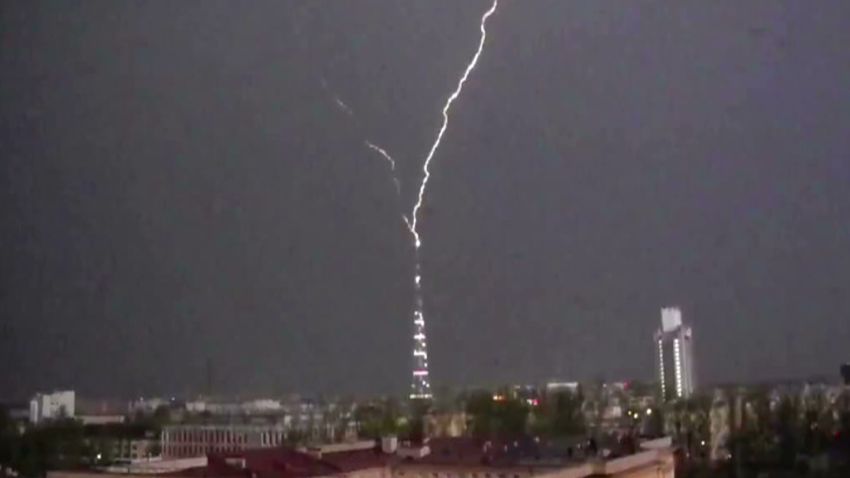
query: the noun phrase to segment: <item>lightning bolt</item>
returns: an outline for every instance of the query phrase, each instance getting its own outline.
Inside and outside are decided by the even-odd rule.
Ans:
[[[337,106],[347,114],[352,117],[354,114],[352,109],[338,97],[334,96],[334,100]]]
[[[401,196],[401,184],[395,171],[396,167],[395,161],[386,150],[375,144],[367,140],[363,142],[367,147],[381,155],[390,165],[390,170],[391,178],[393,182],[398,196]],[[410,225],[406,216],[402,215],[403,219],[410,229]]]
[[[417,228],[419,218],[418,214],[423,204],[426,188],[430,178],[430,164],[441,142],[447,128],[449,120],[449,112],[453,103],[459,96],[470,74],[474,69],[482,52],[486,39],[486,23],[488,19],[496,10],[498,6],[498,0],[494,0],[492,6],[483,14],[480,24],[480,28],[481,36],[477,50],[459,80],[456,88],[449,97],[442,110],[443,121],[436,138],[429,151],[423,164],[423,178],[419,188],[417,201],[412,209],[409,229],[414,237],[414,244],[416,249],[421,247],[420,235]]]
[[[415,299],[414,312],[414,358],[418,359],[413,371],[414,383],[410,398],[427,399],[432,398],[428,376],[427,345],[425,338],[421,265],[419,251],[422,243],[418,229],[419,212],[423,204],[427,187],[430,177],[430,165],[440,145],[448,126],[450,110],[454,102],[460,95],[467,80],[476,66],[486,41],[486,23],[490,16],[494,14],[498,6],[498,0],[493,0],[491,7],[481,16],[480,25],[481,37],[476,51],[459,80],[455,89],[448,98],[442,109],[442,124],[422,166],[423,174],[416,201],[409,216],[402,214],[402,218],[413,239],[414,245],[414,295]],[[363,144],[387,161],[398,198],[401,198],[401,189],[396,170],[396,162],[386,150],[367,140]],[[354,116],[353,112],[338,96],[333,95],[336,105],[350,116]],[[320,78],[323,89],[330,92],[325,78]]]
[[[401,198],[401,185],[396,170],[396,162],[388,152],[383,148],[365,139],[364,143],[366,147],[376,152],[387,161],[390,167],[390,174],[398,197]],[[332,92],[325,77],[320,77],[320,82],[322,89],[333,97],[333,100],[337,107],[344,112],[354,120],[355,115],[352,109],[337,95]],[[402,218],[409,231],[412,225],[406,215],[402,214]]]
[[[331,96],[335,104],[340,110],[344,112],[349,116],[353,117],[354,113],[352,109],[337,95],[332,91],[327,80],[323,77],[319,77],[320,84],[322,89]]]
[[[363,142],[367,147],[375,151],[380,154],[384,158],[385,158],[390,165],[390,170],[394,173],[396,164],[394,159],[388,154],[386,150],[375,144],[367,140]]]
[[[410,217],[402,216],[414,240],[414,260],[415,264],[414,285],[415,304],[414,313],[414,359],[418,359],[414,365],[411,399],[432,399],[427,358],[427,347],[425,336],[425,328],[421,267],[419,251],[422,243],[418,229],[418,215],[423,203],[428,182],[430,178],[430,164],[448,127],[450,109],[453,103],[461,94],[463,87],[469,76],[474,69],[482,52],[486,39],[486,23],[488,19],[495,11],[498,5],[498,0],[493,0],[492,6],[483,14],[480,24],[481,37],[476,51],[458,82],[456,87],[447,100],[442,110],[443,120],[435,140],[430,149],[423,164],[423,177],[419,189],[416,203],[413,207]]]

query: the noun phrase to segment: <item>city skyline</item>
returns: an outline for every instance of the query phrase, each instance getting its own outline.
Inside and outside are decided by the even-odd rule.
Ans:
[[[29,2],[6,2],[0,19],[5,45],[0,51],[0,149],[3,153],[3,302],[0,324],[0,394],[21,398],[46,389],[71,388],[95,397],[203,391],[210,363],[220,392],[407,393],[411,377],[411,313],[415,305],[413,246],[398,211],[414,201],[425,157],[440,127],[441,111],[480,37],[480,20],[492,1],[402,4],[377,0],[368,10],[355,3],[269,2],[236,7],[229,3],[70,3],[41,8]],[[812,10],[791,2],[617,5],[541,1],[503,3],[488,24],[487,48],[452,110],[452,122],[435,157],[428,197],[418,215],[427,238],[420,252],[431,387],[604,378],[652,381],[657,369],[652,339],[661,306],[677,304],[699,338],[695,352],[700,384],[833,374],[850,338],[850,255],[846,225],[850,220],[848,113],[847,4],[834,0]],[[366,142],[378,143],[394,158],[394,181]]]

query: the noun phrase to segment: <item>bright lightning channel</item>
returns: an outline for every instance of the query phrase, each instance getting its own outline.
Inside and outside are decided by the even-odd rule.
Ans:
[[[354,116],[354,113],[352,109],[338,97],[336,96],[335,95],[334,100],[337,106],[343,111],[350,116]]]
[[[427,186],[430,176],[430,164],[448,127],[449,115],[452,104],[459,96],[467,79],[476,66],[486,40],[486,21],[498,8],[498,0],[493,0],[492,6],[483,15],[480,22],[481,37],[476,52],[468,64],[455,89],[448,98],[442,110],[443,120],[435,140],[430,149],[423,164],[423,177],[419,187],[417,198],[410,216],[402,215],[405,224],[413,239],[415,260],[414,289],[415,300],[414,315],[415,335],[414,356],[420,358],[413,371],[414,380],[412,398],[431,399],[430,384],[428,379],[427,346],[424,330],[425,323],[422,300],[422,279],[419,252],[422,242],[417,228],[419,211],[422,207]],[[390,171],[398,196],[401,197],[401,189],[397,174],[395,161],[386,150],[367,140],[364,145],[382,156],[390,164]],[[352,117],[354,112],[334,94],[335,105]],[[322,87],[327,90],[327,82],[321,77]]]
[[[409,228],[414,237],[414,244],[416,249],[421,247],[420,235],[417,228],[418,220],[418,213],[422,206],[427,185],[430,178],[430,173],[429,166],[447,128],[449,119],[449,111],[453,103],[459,96],[463,88],[464,84],[475,67],[482,52],[486,38],[486,23],[488,19],[495,11],[498,5],[498,0],[494,0],[492,6],[484,14],[481,19],[480,26],[481,36],[477,50],[458,82],[457,87],[449,97],[442,110],[443,121],[436,138],[427,156],[423,165],[423,178],[419,189],[417,201],[412,210]]]
[[[387,151],[381,147],[367,140],[363,142],[367,147],[381,155],[390,165],[390,172],[391,178],[395,187],[397,196],[400,198],[401,194],[401,185],[396,172],[396,165],[395,161]],[[406,215],[402,214],[402,218],[409,231],[411,229],[411,225]]]
[[[394,159],[390,156],[388,152],[379,146],[367,140],[364,142],[367,147],[380,154],[390,165],[390,169],[394,174],[396,164]]]
[[[332,96],[333,100],[335,104],[340,110],[344,112],[349,116],[353,117],[354,113],[352,109],[337,95],[332,92],[327,80],[323,77],[320,77],[319,79],[321,87],[325,92]]]

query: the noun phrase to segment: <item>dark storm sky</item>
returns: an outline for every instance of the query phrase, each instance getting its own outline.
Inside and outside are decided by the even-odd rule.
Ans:
[[[441,108],[478,43],[478,21],[489,1],[398,2],[225,2],[5,1],[0,8],[0,136],[2,209],[0,316],[0,396],[24,396],[36,390],[70,386],[90,395],[190,393],[203,389],[205,361],[210,358],[219,392],[405,392],[409,380],[412,249],[398,213],[411,207],[422,161],[439,126]],[[844,0],[783,2],[545,1],[504,1],[488,26],[488,44],[458,103],[435,161],[423,219],[423,267],[433,383],[450,385],[566,379],[653,377],[652,335],[662,306],[679,303],[695,329],[698,376],[703,383],[831,373],[850,355],[850,4]],[[404,198],[397,200],[384,161],[362,145],[366,138],[387,148],[399,163]],[[335,95],[352,108],[352,117],[335,105]]]

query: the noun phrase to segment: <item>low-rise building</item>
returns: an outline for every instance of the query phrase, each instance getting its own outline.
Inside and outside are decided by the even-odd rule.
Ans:
[[[280,447],[286,442],[290,428],[282,424],[264,425],[205,424],[201,425],[175,425],[163,427],[161,438],[161,450],[164,458],[181,458],[202,456],[209,453],[234,452],[253,449]]]
[[[132,415],[138,414],[149,415],[154,413],[161,407],[169,407],[174,403],[166,398],[154,397],[141,397],[137,400],[134,400],[128,403],[127,408],[127,412]]]
[[[133,463],[153,460],[159,457],[159,439],[155,438],[128,438],[116,440],[113,451],[113,458],[118,462]]]
[[[285,412],[284,406],[279,400],[259,398],[241,402],[237,401],[210,401],[201,399],[185,402],[185,410],[192,413],[208,413],[212,415],[256,415],[279,414]]]
[[[642,443],[636,452],[598,456],[569,455],[565,452],[552,454],[546,451],[547,447],[533,441],[513,441],[497,442],[460,438],[448,438],[429,441],[419,446],[399,445],[395,440],[385,440],[380,448],[373,442],[360,442],[303,449],[296,449],[283,447],[209,453],[205,465],[159,474],[164,478],[214,478],[237,477],[290,478],[330,477],[339,478],[580,478],[602,477],[629,478],[675,478],[674,458],[669,438]],[[102,472],[48,472],[48,478],[110,478],[123,476],[111,468]]]
[[[456,412],[454,413],[434,413],[426,415],[424,419],[424,428],[425,436],[434,438],[441,437],[460,437],[466,434],[469,418],[465,412]]]
[[[545,384],[545,391],[550,394],[563,392],[578,393],[580,388],[579,382],[575,381],[551,381]]]
[[[121,424],[126,421],[126,416],[122,415],[94,414],[88,414],[84,415],[77,415],[75,419],[85,425],[112,425]]]

